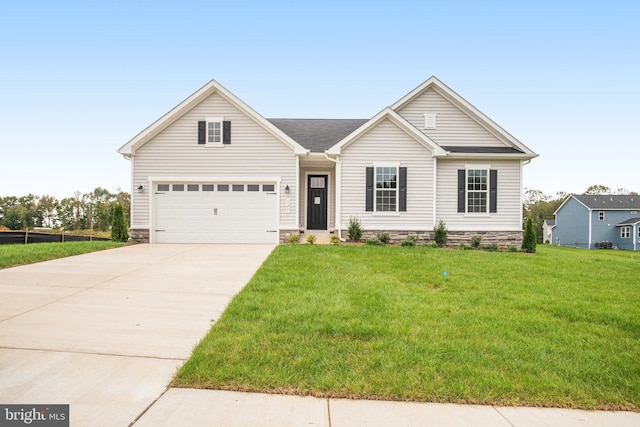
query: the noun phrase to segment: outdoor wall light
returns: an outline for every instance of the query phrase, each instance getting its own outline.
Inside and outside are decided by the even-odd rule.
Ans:
[[[138,192],[142,193],[144,189],[144,186],[143,185],[139,185],[137,189],[138,189]]]
[[[288,194],[289,194],[290,190],[290,187],[287,185],[285,188],[285,193]]]

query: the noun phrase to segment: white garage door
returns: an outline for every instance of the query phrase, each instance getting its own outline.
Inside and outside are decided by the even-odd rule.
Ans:
[[[155,221],[153,225],[154,243],[278,243],[277,196],[274,183],[154,183],[153,207]]]

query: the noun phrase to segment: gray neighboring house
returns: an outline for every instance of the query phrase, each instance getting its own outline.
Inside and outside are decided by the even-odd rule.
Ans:
[[[547,242],[551,243],[553,242],[552,231],[553,227],[555,227],[555,220],[551,219],[545,219],[543,225],[543,243],[547,244]]]
[[[640,250],[640,196],[634,195],[570,195],[555,212],[555,225],[552,229],[552,243],[557,245],[578,247],[590,249],[595,248],[615,248],[635,251]]]
[[[483,243],[520,246],[522,239],[522,220],[523,168],[536,154],[435,77],[431,77],[412,91],[370,119],[266,119],[213,79],[117,150],[132,163],[131,237],[134,241],[156,243],[285,243],[291,235],[325,232],[345,238],[351,217],[360,219],[366,237],[389,231],[394,242],[415,234],[421,242],[432,240],[434,228],[441,219],[448,227],[450,244],[469,243],[474,235],[483,235]]]

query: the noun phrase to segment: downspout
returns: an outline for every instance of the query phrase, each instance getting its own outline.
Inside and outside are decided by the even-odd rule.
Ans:
[[[591,210],[588,211],[589,217],[589,223],[588,242],[588,248],[586,249],[591,249],[592,231],[592,216],[593,211]]]

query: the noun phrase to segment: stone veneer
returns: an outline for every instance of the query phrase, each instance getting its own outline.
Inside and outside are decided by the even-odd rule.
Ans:
[[[482,236],[481,245],[498,245],[499,248],[504,249],[514,245],[518,249],[521,247],[523,235],[522,231],[482,231],[478,232],[466,231],[449,231],[447,247],[457,247],[462,243],[471,246],[472,240],[475,236]],[[377,237],[378,233],[385,232],[389,233],[391,243],[399,243],[410,235],[418,237],[416,244],[420,245],[426,243],[430,243],[434,241],[434,231],[396,231],[374,230],[363,230],[363,241],[370,237]],[[343,231],[345,237],[347,233]]]
[[[140,243],[149,243],[149,229],[143,228],[145,229],[132,229],[134,228],[130,229],[129,230],[130,237],[133,242]]]

